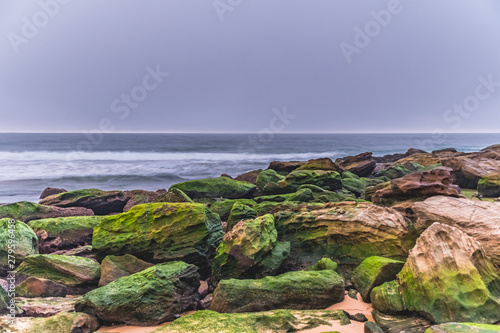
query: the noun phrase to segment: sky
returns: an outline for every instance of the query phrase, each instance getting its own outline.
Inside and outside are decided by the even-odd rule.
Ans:
[[[297,132],[499,132],[500,114],[500,4],[494,0],[418,0],[334,1],[326,0],[108,0],[3,0],[0,5],[0,132],[70,132],[93,131],[118,132]]]

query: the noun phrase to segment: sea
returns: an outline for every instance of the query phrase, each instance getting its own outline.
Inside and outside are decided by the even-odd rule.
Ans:
[[[451,147],[464,152],[478,151],[490,145],[500,143],[500,134],[277,134],[267,133],[245,134],[141,134],[65,133],[0,133],[0,203],[27,201],[37,202],[42,191],[47,187],[59,187],[68,190],[95,188],[106,190],[123,190],[142,189],[147,190],[168,189],[172,184],[188,180],[220,176],[224,173],[234,177],[247,171],[266,168],[271,161],[307,160],[321,157],[338,158],[370,151],[375,156],[405,152],[410,148],[417,148],[429,151]]]

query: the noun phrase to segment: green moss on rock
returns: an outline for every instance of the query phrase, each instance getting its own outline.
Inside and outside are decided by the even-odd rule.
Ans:
[[[233,206],[227,221],[227,230],[229,230],[234,227],[237,223],[243,220],[252,219],[256,218],[257,216],[257,211],[256,211],[252,208],[239,202],[238,202],[233,205]]]
[[[279,187],[283,189],[283,191],[290,193],[291,192],[296,192],[299,186],[306,184],[310,184],[318,186],[325,189],[332,190],[337,190],[342,188],[342,184],[341,177],[339,173],[335,171],[311,170],[294,170],[286,176],[284,180],[283,180],[278,183]]]
[[[478,193],[484,197],[496,198],[500,196],[500,173],[492,173],[484,176],[479,180],[478,185]]]
[[[472,323],[446,323],[444,324],[436,325],[429,328],[424,333],[489,333],[500,332],[500,325],[492,325]]]
[[[25,201],[19,202],[0,206],[0,218],[10,218],[25,222],[27,223],[32,220],[65,216],[87,216],[94,215],[92,211],[85,209],[71,210],[63,209],[59,207],[55,207],[43,205]]]
[[[251,207],[253,208],[256,204],[256,202],[252,199],[228,199],[214,203],[210,206],[210,210],[215,213],[219,215],[222,221],[227,221],[228,218],[231,210],[235,203],[238,202]]]
[[[399,289],[399,285],[397,281],[393,279],[393,281],[383,283],[383,284],[374,288],[371,292],[370,297],[372,304],[373,308],[381,312],[391,314],[396,314],[404,311],[405,309]]]
[[[337,270],[338,266],[338,264],[330,259],[331,258],[324,258],[320,260],[315,264],[307,268],[306,270],[311,271],[330,270]]]
[[[256,184],[259,190],[263,193],[272,193],[273,191],[269,189],[273,188],[277,189],[277,183],[285,178],[284,176],[278,174],[275,170],[269,169],[261,172],[260,172],[258,178],[257,176]],[[276,186],[267,186],[270,184],[274,184]]]
[[[182,191],[191,198],[226,198],[231,199],[246,198],[250,197],[256,188],[256,186],[250,183],[235,180],[225,177],[213,178],[196,180],[192,180],[172,185],[171,189],[176,188]]]
[[[160,202],[175,203],[184,202],[193,203],[194,201],[181,190],[176,188],[171,188],[165,193],[161,194],[154,199],[153,202],[156,203]]]
[[[15,265],[19,265],[26,256],[38,253],[38,238],[32,229],[27,225],[21,221],[4,218],[0,220],[0,266],[8,266],[9,244],[12,251],[10,258]],[[14,223],[10,223],[9,221],[14,221]],[[9,271],[13,269],[5,269]]]

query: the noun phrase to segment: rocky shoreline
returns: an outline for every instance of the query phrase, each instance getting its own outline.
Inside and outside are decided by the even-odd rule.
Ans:
[[[234,178],[227,175],[215,178],[186,181],[156,192],[140,190],[122,191],[44,189],[39,203],[22,202],[0,205],[0,331],[29,333],[106,332],[111,325],[156,326],[155,332],[425,332],[500,332],[500,227],[500,144],[472,153],[461,153],[452,148],[429,152],[411,148],[405,153],[374,157],[368,152],[335,160],[324,158],[306,161],[275,161],[266,170],[253,170]],[[371,314],[345,306],[355,299],[369,307]]]

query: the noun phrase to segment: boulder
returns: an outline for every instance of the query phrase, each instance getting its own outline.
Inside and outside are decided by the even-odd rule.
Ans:
[[[75,305],[75,310],[96,316],[105,322],[124,323],[130,325],[150,326],[173,320],[184,311],[195,308],[199,300],[198,290],[200,277],[195,266],[181,262],[171,262],[154,266],[140,272],[120,278],[104,286],[90,292],[81,297]]]
[[[225,200],[213,203],[210,208],[211,211],[219,215],[222,221],[227,221],[228,218],[230,214],[230,212],[235,203],[240,202],[240,203],[248,206],[252,207],[257,204],[256,203],[253,199],[227,199]]]
[[[395,279],[397,274],[400,272],[405,262],[382,257],[375,256],[371,256],[362,261],[362,262],[354,271],[351,278],[354,286],[359,292],[365,302],[370,302],[370,293],[372,292],[373,288]]]
[[[246,198],[251,198],[257,186],[246,182],[234,180],[226,177],[213,178],[196,180],[192,180],[172,185],[171,189],[176,188],[182,191],[191,198],[227,198],[231,199]]]
[[[256,280],[242,280],[232,279],[220,281],[213,295],[211,310],[223,313],[240,312],[253,312],[277,309],[322,309],[344,300],[344,282],[340,275],[332,270],[324,270],[320,271],[302,271],[290,272],[274,277],[270,276]]]
[[[317,159],[313,159],[308,161],[304,164],[297,168],[296,170],[319,170],[332,171],[341,172],[341,168],[337,165],[329,158],[321,158]]]
[[[488,174],[484,176],[479,180],[478,185],[478,192],[481,196],[495,198],[500,197],[500,173],[491,173],[493,174]]]
[[[62,312],[73,312],[74,308],[77,298],[55,297],[44,297],[30,298],[16,297],[15,301],[20,308],[24,316],[33,317],[50,317]]]
[[[5,276],[7,271],[11,271],[18,265],[19,265],[26,256],[38,253],[38,239],[32,229],[24,223],[13,219],[4,218],[0,220],[0,272],[1,270],[0,276]],[[9,249],[11,250],[9,254]]]
[[[459,228],[480,243],[490,258],[496,265],[500,265],[500,232],[500,203],[495,203],[469,199],[437,196],[429,198],[422,202],[415,203],[411,208],[417,217],[416,224],[418,231],[422,232],[435,222],[445,224]]]
[[[67,190],[65,189],[60,188],[56,188],[46,187],[40,196],[39,199],[43,199],[49,196],[61,193],[67,192]]]
[[[208,310],[193,313],[175,320],[171,324],[160,327],[156,332],[182,333],[191,332],[205,333],[222,332],[235,332],[258,333],[281,332],[295,332],[317,328],[320,326],[332,327],[332,324],[344,325],[348,325],[350,321],[344,311],[340,310],[333,311],[327,310],[277,310],[253,313],[220,313]]]
[[[296,192],[301,185],[307,184],[311,184],[331,191],[338,190],[342,188],[342,184],[341,177],[339,173],[334,171],[314,170],[295,170],[288,174],[283,180],[278,183],[279,188],[281,188],[283,192],[287,193]]]
[[[94,215],[92,210],[80,207],[72,208],[62,208],[37,204],[30,202],[25,201],[21,202],[0,206],[0,218],[12,218],[27,223],[32,220],[51,218],[74,216],[89,216]]]
[[[430,321],[424,318],[416,316],[415,314],[411,315],[395,315],[385,314],[375,310],[372,313],[374,319],[377,325],[381,328],[384,333],[424,333],[432,324]]]
[[[447,323],[445,324],[435,325],[426,330],[425,333],[489,333],[500,332],[500,325],[491,325],[471,323]]]
[[[342,158],[340,158],[335,161],[338,166],[344,170],[349,171],[359,176],[366,176],[370,175],[375,168],[376,167],[376,163],[372,156],[372,152],[366,152],[353,156],[349,156]]]
[[[342,187],[355,194],[356,197],[360,197],[365,191],[366,183],[358,176],[348,171],[344,171],[342,175]]]
[[[118,255],[131,254],[148,262],[160,262],[180,260],[195,264],[202,267],[208,267],[207,260],[213,255],[223,236],[222,225],[219,216],[213,213],[203,204],[185,203],[151,203],[132,207],[128,212],[108,217],[102,221],[94,230],[92,246],[97,258],[101,260],[107,255]]]
[[[21,333],[89,333],[96,332],[100,325],[96,317],[81,313],[69,312],[63,312],[47,318],[16,318],[16,325],[10,325],[5,319],[5,322],[0,322],[0,329],[5,328],[6,332]]]
[[[40,297],[65,297],[68,291],[65,285],[52,281],[47,279],[31,276],[16,286],[16,296],[21,297],[31,298]]]
[[[372,197],[373,203],[384,204],[390,204],[396,201],[403,201],[412,198],[424,198],[432,196],[439,195],[462,197],[461,190],[457,185],[453,185],[453,170],[446,167],[439,167],[429,171],[423,172],[415,172],[399,178],[391,180],[391,186],[377,191]]]
[[[392,281],[383,283],[383,284],[372,289],[370,296],[373,308],[383,313],[393,314],[397,314],[405,311],[405,309],[401,295],[399,291],[399,286],[398,281],[394,280]]]
[[[155,198],[152,202],[159,202],[178,203],[185,202],[190,203],[194,203],[194,201],[190,198],[182,191],[178,189],[174,188],[170,188],[167,192],[161,194]]]
[[[275,171],[280,174],[287,174],[307,163],[308,162],[302,161],[290,161],[286,162],[278,161],[272,161],[268,167],[268,169],[271,169]]]
[[[231,278],[253,278],[276,272],[288,255],[290,250],[290,246],[289,242],[281,243],[277,241],[278,236],[275,228],[273,216],[268,214],[255,219],[238,222],[229,232],[225,234],[218,248],[212,267],[212,275],[215,280]]]
[[[312,206],[294,211],[280,211],[276,226],[282,240],[291,242],[291,251],[288,261],[294,269],[298,269],[310,266],[325,256],[333,258],[341,263],[358,264],[365,259],[373,255],[396,259],[405,259],[409,250],[413,247],[416,237],[410,230],[404,217],[398,212],[390,208],[381,207],[365,202],[352,202],[332,203],[324,204],[319,207]]]
[[[230,214],[227,220],[227,230],[229,230],[233,228],[237,223],[243,220],[252,219],[253,219],[257,217],[257,211],[256,211],[251,207],[238,202],[233,205],[233,206],[230,212]]]
[[[500,320],[500,280],[499,271],[490,260],[479,243],[458,228],[439,223],[434,223],[422,233],[418,239],[398,277],[404,305],[409,311],[417,311],[437,323],[454,321],[463,322],[473,322],[491,324]]]
[[[90,209],[97,215],[105,215],[113,213],[122,212],[129,198],[121,191],[104,191],[97,189],[85,189],[81,190],[71,191],[53,195],[45,198],[40,201],[40,204],[44,205],[62,207],[66,208],[71,207],[81,207]]]
[[[285,177],[279,174],[273,169],[269,169],[261,172],[258,176],[256,180],[256,184],[259,190],[264,194],[273,194],[279,192],[278,182],[284,179]]]
[[[109,255],[104,258],[101,264],[101,275],[99,283],[99,287],[104,286],[117,279],[124,276],[128,276],[132,274],[137,273],[155,265],[139,259],[129,254],[127,254],[123,256],[117,256]]]
[[[413,172],[404,166],[405,165],[399,164],[395,164],[383,169],[376,173],[377,176],[384,176],[389,178],[390,179],[394,179],[402,177],[411,173]]]
[[[415,153],[394,162],[393,165],[399,164],[407,166],[409,164],[417,164],[421,165],[425,167],[436,167],[441,165],[441,159],[437,156],[431,153]]]
[[[154,201],[160,194],[161,193],[151,191],[147,191],[138,189],[137,190],[125,191],[123,193],[127,199],[126,205],[124,206],[123,211],[124,212],[128,211],[132,207],[139,204],[142,204],[154,202]]]
[[[250,171],[237,176],[237,177],[233,178],[238,181],[242,181],[247,182],[252,184],[256,184],[256,179],[257,181],[258,176],[262,170],[252,170],[254,171]]]
[[[312,271],[329,270],[337,270],[338,266],[338,264],[330,259],[331,258],[324,258],[320,260],[315,264],[305,269],[308,271]]]
[[[69,294],[77,293],[83,290],[97,286],[100,276],[100,265],[92,259],[81,257],[74,257],[59,255],[38,254],[27,256],[22,263],[16,270],[16,277],[20,283],[30,277],[47,279],[65,285],[68,289]]]
[[[94,253],[92,251],[92,247],[91,245],[87,245],[85,246],[81,246],[73,249],[65,250],[61,250],[53,252],[50,254],[56,255],[77,256],[85,257],[88,258],[95,259]]]
[[[92,238],[93,228],[99,224],[101,220],[105,218],[104,216],[78,216],[74,217],[66,217],[54,218],[35,220],[31,220],[28,224],[38,236],[40,253],[45,254],[61,250],[73,249],[78,247],[88,245],[92,243]]]
[[[459,156],[442,159],[441,163],[445,166],[452,168],[454,171],[456,182],[459,186],[464,188],[475,189],[478,185],[479,180],[484,176],[491,173],[496,173],[500,172],[500,160],[491,159],[485,157],[480,154],[472,154],[474,155]]]
[[[380,327],[373,322],[369,321],[365,323],[364,328],[364,333],[384,333]]]

